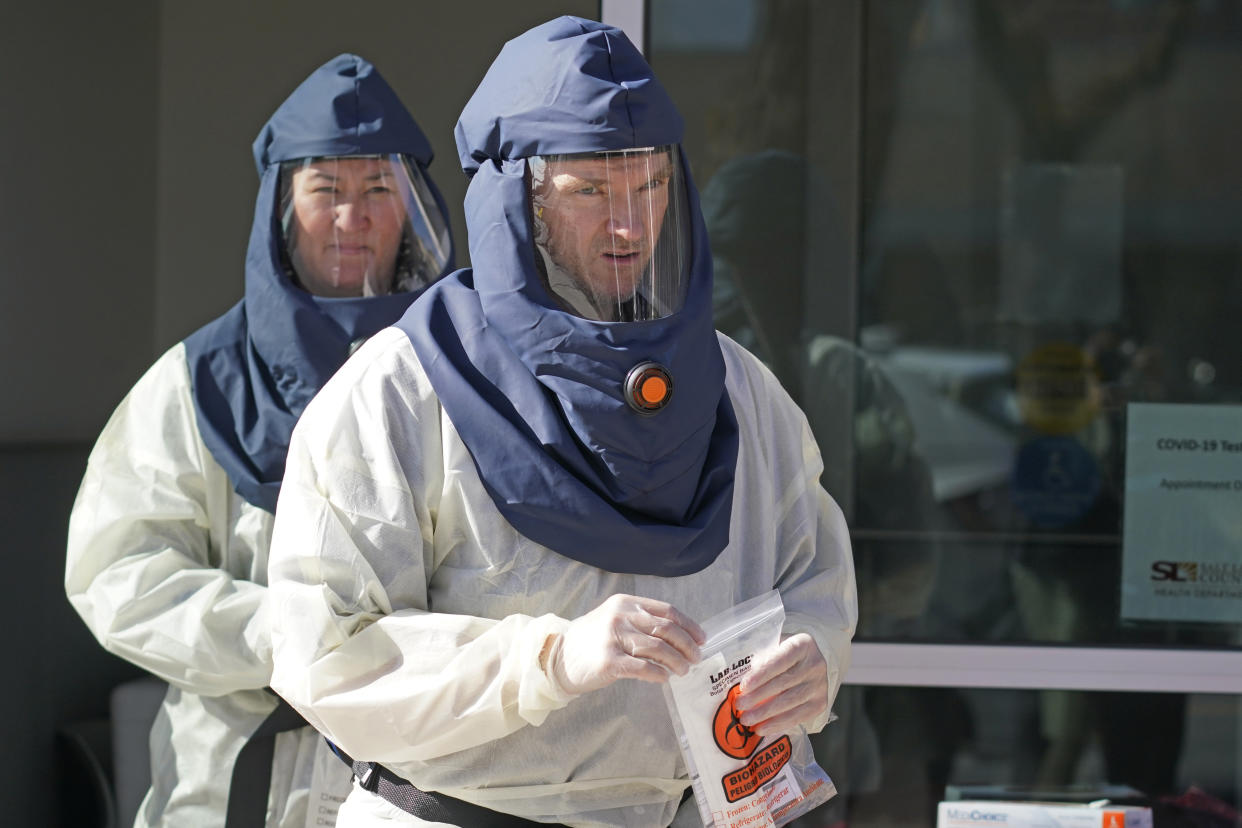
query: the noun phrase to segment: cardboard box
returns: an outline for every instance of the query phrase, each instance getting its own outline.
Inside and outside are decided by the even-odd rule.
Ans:
[[[1132,805],[1098,804],[1080,804],[1053,802],[1022,802],[975,800],[944,801],[938,805],[937,828],[1152,828],[1153,820],[1150,808]]]

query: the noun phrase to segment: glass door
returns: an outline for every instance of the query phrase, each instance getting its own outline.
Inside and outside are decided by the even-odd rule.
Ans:
[[[1242,3],[1168,0],[897,0],[823,3],[810,0],[613,0],[601,9],[641,34],[650,61],[687,119],[686,147],[707,220],[716,270],[717,326],[766,361],[805,409],[825,457],[824,485],[847,512],[857,565],[861,615],[853,665],[837,707],[841,720],[819,735],[820,759],[844,793],[812,824],[933,825],[935,801],[983,786],[1140,796],[1167,810],[1238,809],[1242,762],[1242,152]]]

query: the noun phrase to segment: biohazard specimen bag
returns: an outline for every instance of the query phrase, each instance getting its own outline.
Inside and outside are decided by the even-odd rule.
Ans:
[[[834,784],[816,763],[808,737],[801,727],[794,733],[763,737],[741,724],[734,702],[743,676],[750,670],[753,657],[779,645],[785,609],[777,591],[772,591],[729,609],[701,624],[708,639],[701,648],[702,660],[683,676],[671,676],[663,690],[691,779],[704,828],[764,828],[784,825],[830,799],[836,792]]]

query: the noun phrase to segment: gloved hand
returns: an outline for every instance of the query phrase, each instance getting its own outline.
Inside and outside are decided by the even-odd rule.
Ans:
[[[607,599],[597,608],[573,621],[565,632],[553,639],[545,661],[545,671],[563,691],[576,695],[602,688],[621,678],[632,678],[650,682],[665,682],[670,671],[684,676],[690,666],[700,660],[699,646],[706,639],[700,626],[666,602],[618,593]]]
[[[806,633],[798,633],[783,640],[777,648],[757,656],[752,661],[751,669],[743,678],[735,704],[743,724],[762,736],[793,732],[798,725],[812,721],[826,710],[830,702],[826,662],[814,639]]]

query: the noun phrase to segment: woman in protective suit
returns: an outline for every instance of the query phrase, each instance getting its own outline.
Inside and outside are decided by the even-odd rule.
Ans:
[[[166,352],[135,385],[108,422],[92,452],[71,517],[65,585],[70,601],[103,646],[170,684],[151,733],[152,783],[135,825],[180,828],[244,824],[302,828],[322,816],[318,806],[348,791],[348,777],[321,738],[269,690],[271,667],[270,604],[267,576],[268,548],[290,433],[310,399],[363,341],[397,320],[426,287],[452,269],[453,253],[444,203],[425,171],[433,153],[417,124],[373,65],[344,53],[315,70],[276,111],[253,145],[260,183],[245,269],[245,296],[235,307]]]
[[[471,180],[465,204],[473,266],[436,283],[397,325],[370,340],[313,402],[295,430],[273,540],[269,577],[276,602],[273,686],[352,760],[357,782],[341,811],[341,825],[513,825],[535,823],[648,827],[699,821],[659,683],[698,660],[702,619],[777,588],[787,612],[783,643],[742,684],[743,724],[765,734],[823,727],[848,659],[857,610],[847,532],[840,511],[819,485],[820,460],[805,418],[762,364],[711,328],[711,256],[681,143],[682,120],[641,56],[617,28],[566,16],[534,29],[506,44],[463,112],[456,129],[459,157]]]

